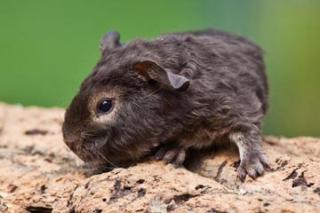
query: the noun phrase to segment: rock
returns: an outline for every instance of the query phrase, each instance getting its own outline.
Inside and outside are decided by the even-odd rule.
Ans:
[[[202,156],[198,153],[194,153],[196,160],[189,159],[188,169],[178,168],[151,160],[147,160],[129,168],[118,168],[109,172],[92,175],[82,166],[82,162],[67,148],[63,142],[61,134],[61,125],[63,121],[63,110],[54,108],[50,109],[43,109],[35,107],[24,108],[0,103],[0,212],[153,212],[318,212],[320,208],[320,139],[303,137],[289,139],[285,138],[269,137],[265,138],[264,148],[274,169],[256,180],[248,178],[245,183],[240,183],[236,175],[236,169],[238,162],[238,155],[231,149],[220,149]]]

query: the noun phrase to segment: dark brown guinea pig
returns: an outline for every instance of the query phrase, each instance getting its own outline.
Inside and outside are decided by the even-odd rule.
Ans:
[[[267,111],[267,97],[268,89],[262,53],[261,49],[245,38],[226,33],[213,30],[168,34],[152,41],[136,40],[124,45],[120,44],[120,35],[116,32],[108,33],[103,39],[101,45],[102,56],[92,73],[84,80],[78,93],[73,100],[66,112],[63,127],[63,134],[66,144],[84,161],[97,165],[120,166],[129,162],[133,162],[151,153],[152,149],[158,149],[155,155],[156,158],[179,165],[183,164],[188,148],[198,149],[208,147],[219,141],[227,139],[235,143],[238,147],[241,161],[238,171],[239,179],[244,180],[247,174],[253,178],[261,175],[268,166],[266,158],[261,149],[261,121]]]

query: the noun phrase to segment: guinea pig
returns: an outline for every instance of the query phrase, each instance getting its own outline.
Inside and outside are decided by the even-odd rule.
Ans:
[[[228,140],[239,148],[240,164],[237,170],[240,180],[244,181],[247,175],[253,178],[262,175],[269,166],[265,155],[262,149],[261,122],[267,110],[267,104],[268,88],[262,49],[250,41],[242,37],[231,34],[210,29],[203,31],[167,34],[153,40],[135,40],[126,44],[121,45],[119,32],[109,32],[101,41],[101,58],[90,75],[83,82],[78,93],[74,98],[66,111],[63,126],[64,143],[84,161],[96,165],[106,165],[117,167],[130,162],[134,162],[150,154],[156,149],[155,158],[178,166],[183,164],[189,149],[203,149],[209,147],[218,142]]]

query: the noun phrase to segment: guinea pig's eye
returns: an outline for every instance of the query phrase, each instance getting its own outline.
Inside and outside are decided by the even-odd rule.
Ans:
[[[113,105],[112,100],[110,99],[104,99],[100,101],[97,106],[97,112],[100,113],[107,113],[112,109]]]

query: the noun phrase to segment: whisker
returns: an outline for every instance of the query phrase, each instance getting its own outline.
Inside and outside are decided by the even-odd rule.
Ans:
[[[150,96],[156,93],[162,89],[160,86],[159,88],[142,97],[143,98],[149,97]]]
[[[108,163],[109,163],[114,167],[119,167],[116,165],[106,157],[98,150],[97,151],[100,157]]]
[[[95,137],[96,135],[96,134],[88,132],[81,132],[80,137],[84,139],[84,138],[89,137]]]

